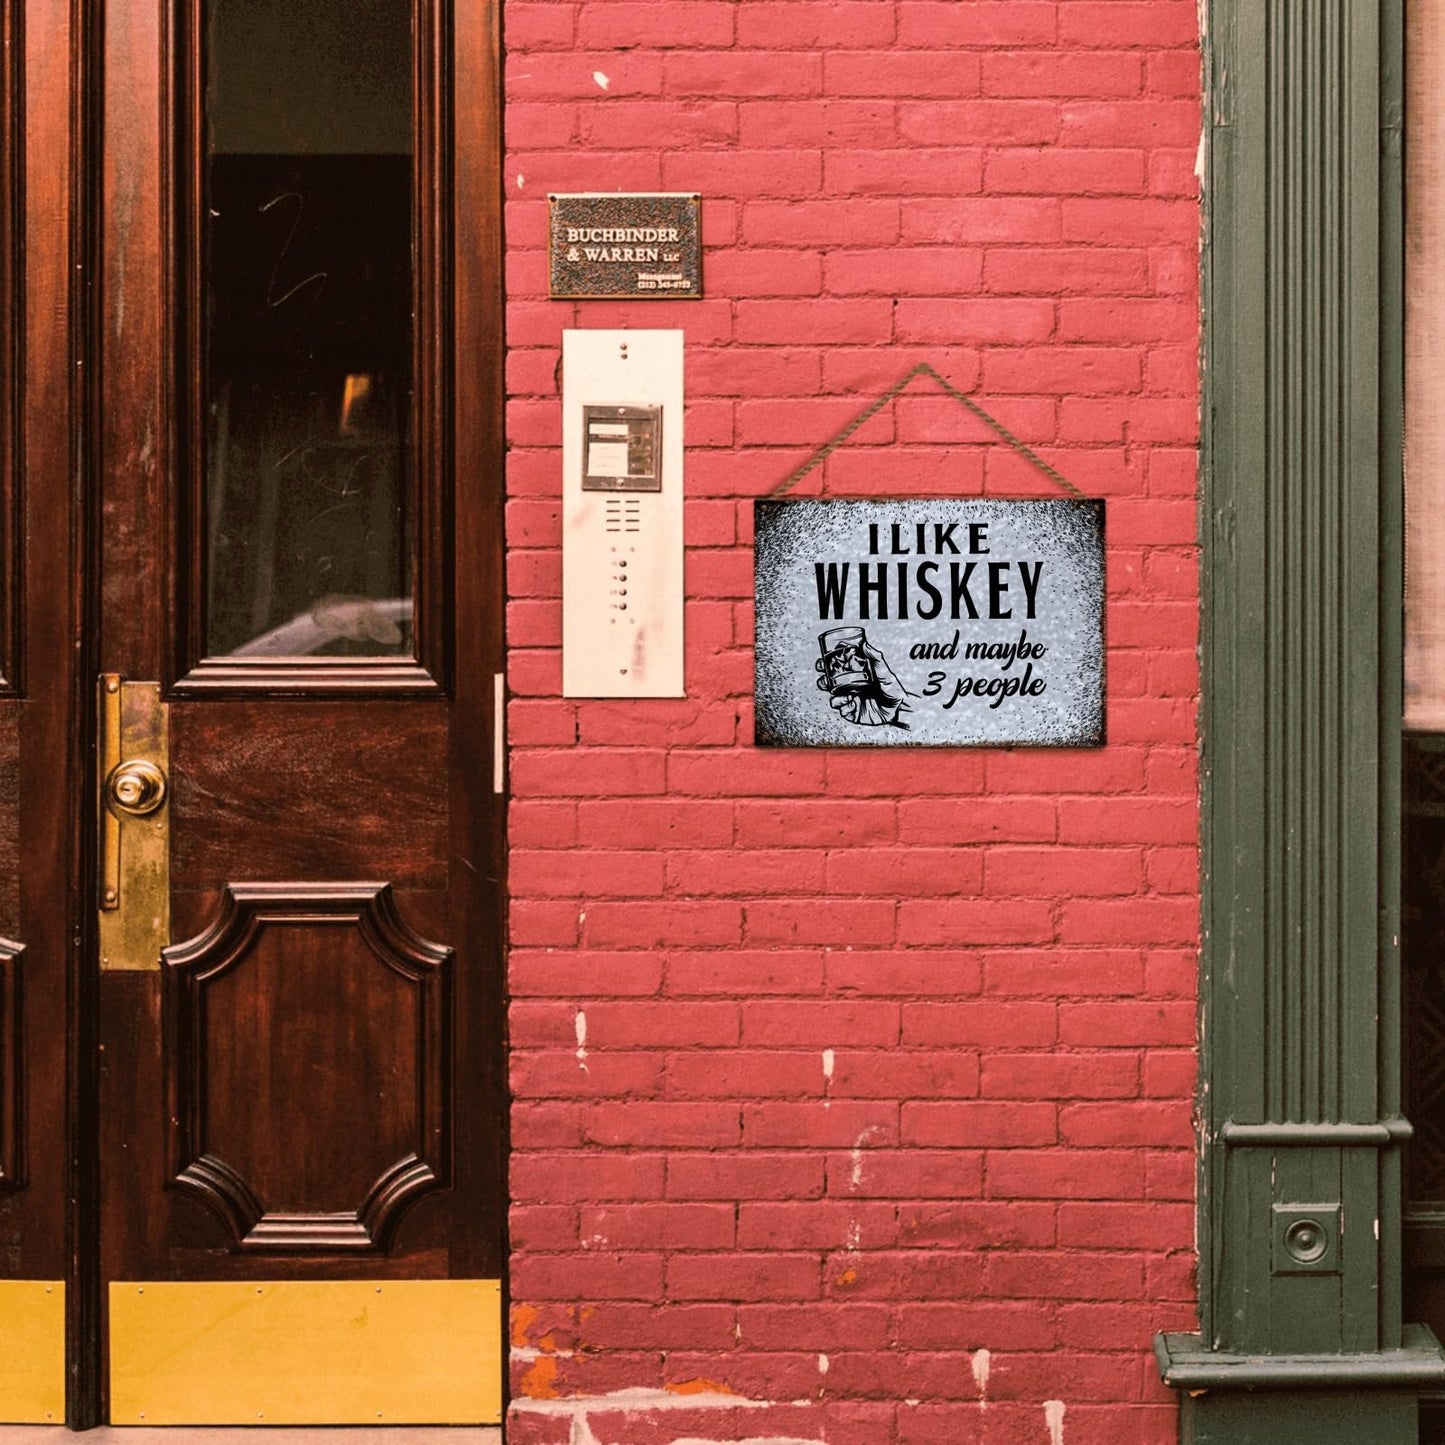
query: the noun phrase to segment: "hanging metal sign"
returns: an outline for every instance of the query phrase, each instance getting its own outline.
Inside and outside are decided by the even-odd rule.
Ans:
[[[701,298],[700,196],[693,193],[630,194],[606,193],[550,194],[550,296],[559,299],[589,299],[629,297],[642,299]]]
[[[1104,502],[1092,499],[956,500],[799,500],[755,502],[755,734],[757,743],[788,746],[986,745],[1095,746],[1104,743]]]

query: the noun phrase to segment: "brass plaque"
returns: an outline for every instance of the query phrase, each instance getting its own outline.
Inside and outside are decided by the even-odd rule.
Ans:
[[[502,1322],[500,1283],[494,1280],[293,1281],[111,1282],[110,1293],[111,1422],[118,1425],[492,1424],[501,1420]]]
[[[550,295],[556,299],[595,299],[629,297],[645,299],[696,298],[702,297],[700,215],[700,195],[687,193],[640,194],[582,193],[550,195]]]

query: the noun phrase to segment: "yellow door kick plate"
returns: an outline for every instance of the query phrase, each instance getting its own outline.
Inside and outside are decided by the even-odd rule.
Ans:
[[[65,1414],[65,1285],[58,1281],[0,1280],[0,1422],[62,1424]]]
[[[117,1425],[235,1424],[492,1424],[501,1420],[502,1324],[499,1280],[389,1280],[385,1281],[114,1282],[109,1286],[111,1422]]]

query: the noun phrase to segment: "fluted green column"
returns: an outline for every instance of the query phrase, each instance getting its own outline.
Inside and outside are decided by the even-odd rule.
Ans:
[[[1400,1307],[1401,1119],[1398,1012],[1401,413],[1401,0],[1212,0],[1207,51],[1208,204],[1205,506],[1205,896],[1203,1139],[1200,1181],[1200,1335],[1163,1337],[1157,1346],[1166,1381],[1181,1389],[1185,1441],[1202,1445],[1331,1445],[1335,1441],[1414,1445],[1417,1389],[1445,1380],[1445,1359],[1429,1332],[1403,1326]]]

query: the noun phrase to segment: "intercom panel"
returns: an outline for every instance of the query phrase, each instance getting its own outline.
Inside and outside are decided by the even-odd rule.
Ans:
[[[675,697],[684,695],[683,642],[683,332],[676,330],[568,330],[563,335],[563,694],[568,697]]]

